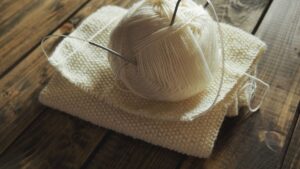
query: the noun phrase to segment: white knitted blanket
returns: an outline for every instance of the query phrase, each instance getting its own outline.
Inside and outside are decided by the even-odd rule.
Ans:
[[[99,49],[84,43],[67,38],[58,46],[54,53],[50,58],[50,62],[58,71],[41,93],[39,98],[42,103],[51,107],[68,113],[100,126],[105,127],[142,140],[187,154],[199,157],[208,157],[211,153],[216,138],[220,127],[226,114],[232,116],[238,114],[238,107],[245,102],[244,91],[238,91],[248,80],[241,74],[232,73],[231,67],[236,67],[239,71],[244,72],[250,69],[254,69],[257,61],[259,57],[265,49],[265,44],[255,37],[236,28],[223,24],[222,25],[225,37],[229,43],[227,43],[225,51],[228,58],[226,62],[227,65],[225,81],[220,99],[214,109],[199,117],[198,116],[201,109],[211,103],[211,100],[214,96],[214,87],[209,88],[210,93],[202,94],[186,101],[174,103],[168,103],[148,101],[135,96],[116,87],[116,82],[110,69],[106,57],[107,53]],[[109,39],[110,32],[126,12],[125,9],[113,6],[108,6],[99,10],[87,18],[71,35],[89,40],[107,46]]]

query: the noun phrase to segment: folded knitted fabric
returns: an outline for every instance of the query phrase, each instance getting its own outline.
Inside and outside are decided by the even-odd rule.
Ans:
[[[171,103],[150,101],[136,96],[127,91],[121,90],[111,71],[106,57],[107,53],[102,50],[76,40],[67,38],[58,46],[53,54],[49,59],[50,64],[56,68],[57,72],[41,93],[39,99],[42,103],[53,108],[60,110],[95,124],[145,141],[153,144],[158,145],[183,153],[199,157],[207,157],[210,155],[219,130],[225,116],[233,116],[238,114],[238,107],[245,103],[246,95],[249,95],[247,90],[240,91],[241,87],[247,83],[252,83],[246,76],[231,69],[230,67],[234,67],[241,72],[254,70],[257,62],[265,48],[265,44],[255,37],[243,31],[225,24],[221,24],[224,31],[225,49],[227,59],[226,64],[225,81],[217,104],[209,111],[199,117],[199,113],[209,106],[215,96],[215,86],[210,87],[207,93],[202,93],[195,97],[184,101]],[[111,31],[115,27],[127,10],[119,7],[111,6],[107,6],[102,8],[87,18],[71,35],[77,37],[89,40],[107,46]],[[215,81],[219,81],[218,77]]]
[[[114,76],[110,68],[107,57],[107,52],[83,42],[70,38],[66,38],[57,48],[52,56],[50,57],[49,62],[68,80],[86,92],[115,107],[117,107],[126,112],[153,119],[176,120],[189,121],[194,119],[208,110],[217,94],[221,76],[221,71],[206,90],[193,97],[180,102],[165,102],[146,100],[127,91],[121,90],[122,86],[121,82],[115,80]],[[257,38],[241,30],[225,24],[221,24],[222,29],[224,36],[226,60],[224,81],[221,92],[213,111],[223,110],[232,102],[238,91],[245,83],[248,77],[239,72],[245,72],[248,70],[253,69],[265,48],[265,44]],[[126,14],[127,10],[123,8],[108,6],[89,16],[79,28],[70,35],[89,40],[108,47],[110,33],[122,18]]]
[[[216,140],[220,127],[227,112],[231,112],[231,114],[237,114],[238,110],[238,103],[235,101],[228,109],[219,112],[215,111],[206,114],[190,122],[180,121],[175,121],[155,120],[142,117],[127,113],[119,109],[105,103],[94,96],[82,90],[64,78],[60,74],[56,74],[50,81],[48,85],[44,88],[40,95],[39,100],[44,104],[48,106],[70,114],[92,123],[124,134],[141,140],[189,155],[200,157],[200,158],[207,157],[211,154],[215,140]]]

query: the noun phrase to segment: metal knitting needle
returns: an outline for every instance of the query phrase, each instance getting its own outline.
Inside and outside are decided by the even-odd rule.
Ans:
[[[114,55],[126,61],[135,65],[136,65],[136,62],[132,60],[130,60],[123,56],[119,53],[111,49],[95,43],[90,41],[87,41],[88,43],[92,45],[100,48],[108,52],[109,52]]]
[[[172,18],[170,25],[171,27],[173,25],[175,20],[179,5],[181,1],[182,0],[178,0],[176,4],[174,12]],[[208,4],[208,2],[206,2],[206,5],[205,3],[204,8],[207,8]]]
[[[206,3],[204,5],[204,9],[208,7],[209,4],[207,0]]]
[[[176,4],[174,12],[172,18],[170,25],[171,27],[174,23],[175,19],[179,5],[181,1],[182,0],[178,0]]]

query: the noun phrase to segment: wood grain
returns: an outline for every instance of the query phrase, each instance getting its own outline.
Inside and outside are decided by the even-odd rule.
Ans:
[[[170,150],[164,149],[144,142],[139,140],[116,133],[113,132],[107,136],[107,137],[101,144],[96,151],[95,155],[90,162],[86,165],[85,169],[115,169],[119,168],[126,169],[154,169],[158,168],[169,169],[175,169],[177,165],[181,162],[183,155]]]
[[[2,153],[7,147],[37,116],[44,108],[37,100],[38,93],[47,82],[53,73],[53,69],[47,64],[46,58],[43,54],[40,49],[34,51],[25,59],[8,74],[0,82],[0,87],[1,91],[0,100],[0,121],[1,119],[0,128],[0,153]],[[57,32],[66,33],[71,29],[67,23]],[[55,42],[52,42],[47,44],[50,45]]]
[[[37,97],[40,91],[46,84],[54,72],[49,65],[45,57],[40,48],[37,48],[29,54],[26,58],[4,77],[0,82],[0,132],[0,153],[2,153],[21,132],[38,116],[40,112],[44,111],[45,107],[38,102]],[[84,18],[104,4],[111,3],[110,1],[101,1],[93,0],[73,17],[67,22],[62,25],[54,34],[66,34],[72,31]],[[46,45],[51,50],[59,42],[55,39],[51,40],[48,40]],[[116,1],[113,3],[118,3],[122,5],[126,5],[130,2],[126,1]]]
[[[300,167],[300,148],[299,150],[300,144],[300,120],[299,116],[300,112],[300,104],[299,102],[296,116],[299,117],[295,120],[297,123],[293,131],[292,130],[293,135],[288,145],[287,143],[287,153],[284,157],[284,160],[281,169],[299,169]]]
[[[24,58],[28,52],[29,52],[38,45],[42,37],[48,34],[53,31],[69,17],[78,9],[89,0],[56,0],[46,1],[38,0],[34,1],[30,0],[16,0],[10,1],[6,0],[4,1],[0,1],[0,70],[0,78],[17,64],[20,60]]]
[[[40,168],[43,169],[47,168],[60,169],[64,169],[79,168],[85,161],[94,148],[106,133],[105,129],[93,127],[93,125],[58,111],[48,110],[38,118],[38,122],[33,123],[26,131],[25,133],[20,136],[12,146],[13,148],[8,149],[0,158],[0,169],[21,168],[32,168],[36,169]]]
[[[238,127],[234,128],[229,138],[225,139],[219,139],[214,153],[211,158],[205,161],[194,159],[190,159],[184,163],[181,169],[198,168],[220,169],[221,168],[239,168],[243,169],[252,168],[272,169],[279,168],[285,151],[284,146],[288,141],[286,139],[288,135],[289,129],[293,127],[292,122],[295,116],[296,107],[300,98],[300,68],[299,49],[300,43],[299,22],[299,7],[300,3],[296,0],[286,1],[274,0],[256,35],[266,42],[268,46],[268,51],[261,61],[258,68],[258,76],[271,85],[271,89],[259,113],[253,116]]]

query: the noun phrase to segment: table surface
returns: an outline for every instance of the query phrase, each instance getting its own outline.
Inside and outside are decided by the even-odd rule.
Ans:
[[[39,46],[42,37],[52,34],[67,34],[73,31],[83,19],[102,6],[109,4],[128,7],[135,2],[127,0],[1,0],[0,5],[0,163],[0,169],[21,168],[53,168],[57,169],[74,168],[83,168],[87,169],[98,168],[117,168],[194,169],[201,168],[216,169],[223,168],[229,169],[233,168],[250,169],[300,168],[300,121],[299,117],[300,77],[300,0],[215,0],[214,3],[218,14],[222,21],[238,27],[262,39],[268,45],[268,49],[258,65],[258,77],[269,83],[271,89],[260,111],[249,117],[242,113],[239,117],[226,119],[222,127],[213,152],[210,158],[204,159],[188,156],[134,139],[104,128],[98,127],[79,119],[42,105],[38,101],[37,97],[39,93],[53,75],[54,71],[49,65]],[[58,42],[50,39],[45,46],[52,51]],[[206,4],[204,0],[199,0],[199,3]]]

